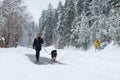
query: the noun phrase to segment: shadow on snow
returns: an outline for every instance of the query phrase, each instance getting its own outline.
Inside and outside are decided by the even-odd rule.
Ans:
[[[45,65],[52,64],[50,65],[56,64],[65,65],[65,64],[58,61],[53,62],[52,60],[51,62],[51,59],[44,57],[40,57],[39,61],[36,61],[35,55],[29,54],[24,55],[27,56],[30,60],[32,62],[35,64],[40,65]]]

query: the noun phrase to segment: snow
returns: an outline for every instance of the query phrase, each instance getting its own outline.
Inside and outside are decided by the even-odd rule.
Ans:
[[[78,49],[72,48],[59,49],[57,50],[58,54],[57,61],[56,63],[51,62],[50,55],[47,53],[51,53],[49,52],[55,48],[53,46],[49,47],[43,47],[41,53],[40,62],[36,62],[35,59],[35,50],[32,50],[34,49],[24,47],[12,48],[4,49],[6,48],[0,48],[0,80],[120,80],[120,52],[119,54],[120,50],[119,47],[113,46],[113,43],[111,44],[103,50],[99,51],[95,51],[94,48],[89,49],[91,50],[86,51],[82,51]],[[45,50],[46,48],[47,52]]]
[[[4,40],[2,41],[6,40],[4,38],[0,36],[0,40]]]

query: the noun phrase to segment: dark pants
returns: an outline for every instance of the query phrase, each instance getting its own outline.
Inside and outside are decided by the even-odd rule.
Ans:
[[[36,50],[36,60],[39,61],[40,50]]]

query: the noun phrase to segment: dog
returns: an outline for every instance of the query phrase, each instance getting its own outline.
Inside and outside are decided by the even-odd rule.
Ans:
[[[57,57],[57,50],[52,50],[51,53],[51,59],[53,60],[50,60],[55,62]]]

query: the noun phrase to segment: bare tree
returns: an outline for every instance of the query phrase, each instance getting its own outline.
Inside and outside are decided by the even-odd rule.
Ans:
[[[16,46],[18,42],[20,37],[22,36],[21,33],[22,35],[22,31],[23,29],[21,28],[25,27],[26,24],[29,24],[28,19],[29,17],[26,12],[26,6],[22,5],[22,2],[24,1],[20,0],[4,0],[0,3],[2,3],[2,5],[0,5],[0,18],[1,16],[0,25],[0,34],[4,39],[5,48],[6,47],[12,46],[14,45]]]

